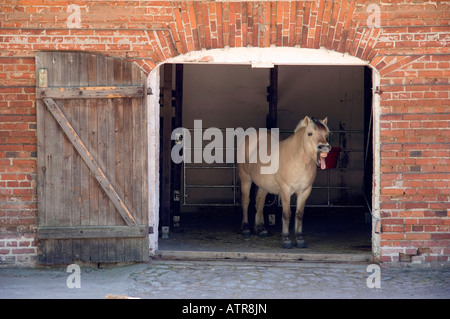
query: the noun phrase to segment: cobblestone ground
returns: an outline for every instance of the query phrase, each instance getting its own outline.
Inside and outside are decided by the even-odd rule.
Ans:
[[[379,273],[380,288],[367,288],[367,277],[377,275],[376,271],[367,269],[368,264],[310,263],[275,263],[218,261],[200,262],[162,261],[158,260],[147,263],[112,267],[108,265],[104,270],[81,265],[80,280],[81,288],[68,288],[66,283],[71,273],[66,272],[66,267],[27,269],[0,269],[0,298],[104,298],[108,294],[123,295],[142,298],[163,299],[243,299],[252,298],[274,299],[313,298],[450,298],[450,268],[401,268],[381,269]]]
[[[133,275],[134,286],[129,292],[134,295],[150,298],[268,298],[385,298],[450,298],[450,269],[380,269],[380,288],[367,288],[367,278],[375,272],[367,270],[367,264],[352,265],[336,264],[297,264],[293,263],[283,264],[254,263],[250,264],[222,263],[195,264],[175,263],[160,264],[143,269]]]

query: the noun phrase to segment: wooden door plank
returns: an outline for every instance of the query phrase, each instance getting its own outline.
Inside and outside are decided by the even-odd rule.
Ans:
[[[107,141],[107,131],[109,128],[106,115],[106,105],[110,100],[97,100],[98,118],[98,128],[99,126],[98,135],[98,156],[97,158],[100,164],[104,169],[106,174],[108,174],[107,167],[107,150],[108,146]],[[106,217],[109,212],[109,199],[107,195],[103,192],[99,190],[98,197],[98,207],[99,205],[97,223],[99,225],[106,225]],[[99,260],[107,260],[107,240],[104,238],[99,238],[98,249]]]
[[[74,199],[73,216],[73,226],[89,225],[89,185],[90,173],[88,168],[84,163],[77,151],[74,151],[73,183],[76,190],[76,195]],[[75,106],[76,117],[72,117],[71,122],[81,139],[86,141],[88,132],[87,121],[87,100],[75,100],[70,102]],[[71,75],[74,79],[70,81],[70,86],[87,86],[87,55],[80,53],[77,64],[71,63],[70,66]],[[86,243],[82,240],[76,238],[72,240],[72,251],[74,260],[89,260],[85,251]],[[54,86],[63,85],[59,83]]]
[[[61,201],[61,193],[62,173],[62,145],[61,132],[51,115],[47,112],[45,119],[45,147],[47,156],[46,156],[44,169],[46,170],[46,183],[45,187],[47,188],[46,205],[46,210],[45,214],[46,218],[46,225],[55,225],[58,218],[56,214]]]
[[[88,132],[89,130],[88,138],[84,141],[92,156],[96,161],[99,167],[103,168],[102,170],[104,174],[104,165],[100,166],[101,162],[99,162],[100,156],[100,151],[98,145],[98,137],[99,133],[98,124],[98,112],[101,100],[91,100],[90,98],[89,103],[92,103],[92,107],[88,107]],[[94,177],[96,175],[91,175],[89,181],[90,197],[89,225],[92,226],[98,225],[99,214],[100,212],[99,199],[101,191],[98,186]],[[88,84],[89,86],[97,84],[97,56],[93,55],[87,55],[87,69],[82,72],[87,73]],[[98,243],[91,242],[91,246],[97,246],[93,249],[93,253],[98,254]]]
[[[111,179],[106,162],[107,164],[107,147],[108,149],[107,133],[112,123],[107,123],[106,112],[106,105],[112,99],[108,98],[101,98],[103,99],[91,100],[96,103],[97,112],[96,116],[98,128],[97,135],[98,139],[96,144],[97,154],[97,160],[112,183],[116,182]],[[89,72],[89,83],[90,87],[101,86],[107,86],[107,75],[106,60],[98,56],[90,60],[93,65],[92,68],[94,72]],[[97,193],[98,195],[98,213],[95,219],[97,225],[105,225],[106,221],[106,217],[109,212],[109,200],[105,193],[99,189]],[[106,238],[99,237],[93,245],[97,248],[96,254],[98,255],[98,260],[108,261],[108,244]],[[91,225],[96,224],[91,221]]]
[[[109,178],[116,183],[115,167],[116,163],[115,155],[116,151],[115,136],[115,114],[116,110],[115,105],[120,99],[108,99],[106,110],[107,122],[108,124],[106,140],[108,146],[107,149],[107,155],[106,170]],[[103,84],[114,83],[114,78],[113,59],[109,58],[98,63],[97,67],[104,67],[104,77],[100,80],[99,84]],[[117,242],[124,239],[108,238],[105,243],[106,247],[106,260],[110,260],[113,261],[118,260],[117,247]],[[105,225],[111,225],[109,226],[117,225],[116,220],[116,210],[112,202],[108,202]]]
[[[47,153],[45,148],[46,142],[45,133],[46,135],[46,118],[47,112],[45,104],[42,101],[38,100],[36,104],[37,122],[37,152],[38,156],[37,161],[37,180],[38,210],[38,219],[37,217],[38,226],[47,224],[47,207],[46,203],[47,195],[47,180],[46,155]],[[38,53],[36,55],[36,87],[39,87],[39,75],[41,68],[48,73],[48,66],[51,66],[51,55],[49,54],[42,55]],[[45,255],[40,256],[40,260],[45,260]]]
[[[76,194],[72,187],[72,180],[77,171],[74,172],[74,159],[76,152],[70,142],[65,138],[63,132],[59,133],[63,143],[63,162],[64,174],[63,178],[64,182],[63,196],[62,199],[67,211],[65,214],[57,213],[60,217],[57,225],[73,225],[73,211],[75,207],[71,205],[68,207],[67,203],[72,203],[72,197]],[[58,73],[58,77],[55,82],[63,86],[79,86],[79,79],[78,72],[80,55],[73,53],[69,55],[65,55],[60,51],[54,60],[54,74]],[[68,239],[54,242],[58,245],[61,245],[62,261],[64,263],[70,263],[73,258],[73,239]],[[73,101],[67,100],[57,102],[65,112],[69,119],[73,122]]]
[[[138,86],[129,85],[125,86],[92,86],[82,87],[78,86],[70,87],[58,87],[36,88],[38,97],[43,98],[66,99],[90,99],[94,98],[98,99],[121,98],[128,98],[143,97],[144,93],[144,89],[143,86]]]
[[[132,194],[127,190],[127,179],[128,169],[131,165],[127,165],[130,157],[127,152],[126,148],[128,127],[125,124],[125,119],[128,115],[125,108],[126,103],[125,99],[118,99],[117,102],[114,122],[115,124],[115,169],[116,183],[123,196],[124,200],[130,204],[128,196]],[[114,82],[125,84],[127,83],[124,78],[123,60],[114,59],[112,64],[113,76]],[[116,252],[118,260],[125,261],[127,252],[128,241],[123,238],[116,238]],[[115,224],[119,225],[123,222],[121,219],[117,219]]]
[[[87,165],[98,182],[115,206],[128,226],[136,226],[137,224],[135,219],[115,190],[113,186],[106,177],[104,173],[90,153],[75,131],[59,106],[51,98],[45,98],[43,100],[49,110],[78,152]]]
[[[143,114],[142,113],[142,103],[138,99],[134,99],[131,101],[132,113],[132,125],[134,129],[132,133],[133,135],[132,137],[134,145],[132,149],[133,156],[133,161],[132,182],[134,183],[133,200],[133,205],[136,211],[141,213],[137,217],[141,222],[143,219],[142,212],[145,211],[145,207],[143,204],[144,189],[143,188],[145,176],[141,175],[144,170],[143,164],[146,160],[142,151],[146,148],[143,144],[143,140],[145,140],[141,138],[143,132],[142,127],[144,121],[142,121]]]
[[[89,225],[89,216],[90,196],[89,181],[91,178],[89,168],[85,165],[80,165],[80,207],[81,211],[80,214],[79,225]],[[79,128],[78,132],[81,140],[88,141],[89,131],[89,112],[90,100],[78,100],[79,108]],[[80,56],[79,71],[79,82],[81,86],[88,86],[88,75],[87,71],[89,67],[88,64],[88,55],[83,54]],[[84,253],[84,250],[79,252],[80,256]]]
[[[70,193],[72,194],[70,203],[72,211],[71,222],[69,225],[75,226],[80,225],[82,210],[82,190],[81,175],[83,164],[80,157],[69,141],[68,145],[72,151],[72,188]],[[79,71],[83,67],[82,60],[82,56],[78,55],[76,63],[71,63],[69,68],[62,68],[68,71],[68,80],[60,84],[72,86],[78,86],[82,85],[82,72]],[[71,124],[78,133],[80,130],[80,101],[73,100],[69,101],[63,101],[67,103],[71,111]]]
[[[43,102],[38,100],[36,104],[37,112],[37,153],[41,155],[37,159],[37,183],[38,209],[38,215],[37,222],[38,226],[46,223],[46,189],[46,181],[47,179],[46,174],[46,170],[45,161],[46,157],[40,154],[46,154],[45,147],[45,118],[46,108]]]
[[[98,120],[97,116],[100,108],[100,104],[101,100],[97,100],[89,99],[88,116],[87,124],[88,124],[88,135],[86,140],[83,140],[88,144],[86,145],[91,153],[92,157],[99,161],[100,157],[100,151],[98,145],[98,137],[99,133]],[[89,203],[89,227],[98,225],[99,216],[101,212],[102,208],[99,202],[99,198],[101,197],[103,192],[98,186],[98,184],[91,173],[89,180],[89,188],[90,192]],[[87,55],[86,64],[87,68],[81,71],[87,75],[87,80],[88,86],[98,86],[98,71],[103,72],[98,69],[98,61],[101,60],[100,56],[92,55]],[[95,238],[88,241],[89,245],[88,251],[90,260],[95,262],[101,260],[99,255],[100,251],[99,239]],[[100,167],[104,169],[104,165]]]
[[[58,153],[58,147],[61,133],[51,115],[46,108],[44,103],[41,102],[42,108],[42,127],[45,129],[40,133],[42,146],[42,150],[45,150],[45,155],[42,160],[41,170],[43,173],[43,178],[40,182],[44,191],[45,196],[39,204],[39,225],[55,226],[55,203],[57,194],[55,191],[55,182],[60,188],[62,179],[54,181],[57,174],[61,172],[61,166],[58,172],[54,170],[59,168],[54,166],[57,161],[57,156],[61,157],[61,153]],[[39,64],[38,68],[45,68],[47,72],[49,81],[59,76],[53,76],[54,66],[54,53],[48,53],[36,59]],[[45,253],[41,256],[40,261],[44,263],[54,263],[55,250],[58,248],[52,239],[43,243]]]
[[[119,190],[124,194],[126,190],[124,183],[124,158],[122,157],[123,151],[122,147],[124,139],[123,132],[125,128],[123,126],[123,106],[124,102],[123,99],[116,99],[114,118],[114,129],[115,127],[114,144],[116,145],[114,159],[115,157],[115,181],[118,186]],[[123,84],[121,63],[120,60],[114,59],[112,62],[112,81]],[[124,246],[124,238],[117,238],[115,250],[117,260],[122,261],[124,260],[123,257],[125,251]],[[122,219],[117,219],[115,224],[119,225],[123,222]]]
[[[73,149],[72,157],[72,170],[71,191],[72,195],[70,200],[72,212],[71,221],[71,225],[80,225],[81,215],[81,176],[81,167],[85,164],[82,164],[81,158],[77,152]],[[79,132],[80,124],[80,106],[78,101],[71,101],[72,116],[71,121],[75,131]],[[72,149],[72,145],[70,145]]]
[[[107,238],[136,238],[148,236],[148,227],[109,226],[92,226],[88,227],[82,226],[69,226],[67,227],[40,227],[37,239],[77,239],[100,238],[102,239]]]

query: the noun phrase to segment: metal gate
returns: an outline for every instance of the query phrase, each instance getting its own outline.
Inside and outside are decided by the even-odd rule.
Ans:
[[[173,141],[172,128],[185,127],[182,114],[186,110],[193,110],[191,101],[190,109],[183,106],[183,65],[164,64],[164,78],[161,99],[161,146],[161,211],[160,219],[163,236],[169,234],[169,225],[179,225],[180,213],[198,212],[199,208],[216,207],[239,207],[241,198],[237,167],[235,163],[218,162],[206,163],[203,159],[197,162],[184,160],[181,164],[171,164],[171,149],[175,143],[185,143],[185,138]],[[371,73],[365,69],[364,90],[364,128],[348,129],[345,123],[336,130],[330,132],[330,144],[342,148],[336,169],[319,170],[313,189],[306,206],[311,207],[346,207],[371,208],[368,199],[371,195],[371,174],[367,169],[372,163],[365,160],[371,157],[370,132],[371,80]],[[260,112],[266,113],[266,129],[277,127],[278,69],[277,65],[267,71],[270,79],[267,94],[268,109],[261,107]],[[205,149],[212,139],[197,144],[183,145],[183,156],[194,151],[196,146]],[[282,206],[276,195],[269,195],[266,200],[266,204],[273,213],[275,206]],[[216,113],[217,121],[209,124],[216,123],[224,137],[223,121],[219,120],[221,116],[229,116],[229,109],[223,108],[223,113]],[[186,121],[190,135],[195,136],[195,117],[189,116]],[[280,136],[285,138],[294,132],[281,127]],[[354,138],[359,142],[348,147],[345,141]],[[199,133],[202,137],[208,128],[205,128]],[[347,180],[348,176],[358,177],[352,179],[351,183]],[[293,196],[291,205],[295,207],[296,201]],[[202,114],[198,114],[197,119],[202,119]],[[352,158],[358,158],[356,165]],[[226,152],[226,147],[219,150]],[[227,145],[225,140],[221,145]]]
[[[372,169],[371,165],[372,150],[371,121],[372,115],[371,111],[372,99],[372,77],[371,70],[365,66],[364,71],[364,129],[346,129],[340,125],[339,129],[330,132],[330,145],[340,147],[341,151],[338,160],[337,167],[333,169],[319,170],[310,196],[306,204],[307,207],[330,207],[367,208],[371,211]],[[240,188],[236,163],[226,164],[187,163],[184,161],[182,171],[182,194],[177,195],[183,207],[208,206],[240,206]],[[268,128],[277,127],[278,67],[270,68],[270,84],[267,88],[268,113],[266,127]],[[276,196],[267,196],[266,206],[282,205]],[[291,135],[293,131],[280,128],[280,137],[285,138]],[[346,176],[356,175],[362,177],[355,182],[347,182]],[[291,206],[296,206],[296,199],[292,198]],[[351,139],[359,141],[357,143],[347,143]],[[220,176],[219,181],[215,180],[214,176]],[[190,134],[194,134],[194,129],[190,128]],[[201,196],[207,192],[208,196]],[[187,153],[190,150],[184,148]]]
[[[47,264],[70,263],[75,261],[98,262],[140,261],[148,259],[148,224],[147,133],[145,100],[145,74],[134,64],[123,60],[89,53],[71,52],[38,52],[36,56],[37,100],[38,190],[38,224],[37,235],[40,245],[39,262]]]
[[[182,205],[186,207],[215,206],[240,206],[240,187],[236,163],[229,164],[225,163],[218,164],[196,163],[187,163],[184,160],[183,167],[183,182]],[[364,136],[364,130],[340,130],[336,131],[330,131],[331,145],[341,146],[340,160],[338,158],[338,166],[333,169],[319,170],[317,179],[313,186],[313,190],[311,194],[312,199],[316,194],[322,194],[317,199],[307,202],[307,207],[336,207],[361,208],[366,207],[363,189],[363,180],[360,184],[346,185],[340,182],[333,176],[337,174],[347,174],[364,171],[364,167],[358,167],[352,164],[348,165],[349,159],[356,154],[364,154],[365,150],[363,147],[350,149],[346,148],[342,141],[352,136],[359,136],[361,140]],[[342,195],[344,192],[352,193],[361,199],[358,203],[352,197],[352,203],[342,203]],[[271,206],[276,204],[281,207],[281,204],[277,198],[269,197],[266,202],[266,206]],[[284,130],[280,130],[280,135],[289,136],[294,131]],[[194,151],[195,147],[188,148],[184,146],[184,154]],[[208,192],[207,201],[203,195],[206,192]],[[295,199],[293,199],[291,205],[297,205]],[[190,128],[189,131],[193,136],[194,129]]]
[[[191,206],[236,206],[240,205],[240,188],[236,162],[232,163],[214,163],[210,164],[206,163],[190,163],[185,159],[188,154],[193,159],[192,153],[197,150],[192,144],[190,148],[184,144],[183,149],[184,162],[183,160],[183,182],[182,205],[186,207]],[[227,147],[217,148],[216,151],[227,152]],[[208,197],[206,200],[201,195],[208,191]],[[192,137],[194,134],[194,128],[188,129]],[[222,136],[225,136],[225,130],[221,128]],[[235,147],[228,151],[237,152]]]

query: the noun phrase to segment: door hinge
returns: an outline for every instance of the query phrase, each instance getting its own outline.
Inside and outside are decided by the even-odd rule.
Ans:
[[[180,191],[178,190],[174,190],[173,196],[173,200],[176,201],[180,201]]]
[[[374,94],[381,94],[382,92],[380,86],[376,86],[374,90]]]

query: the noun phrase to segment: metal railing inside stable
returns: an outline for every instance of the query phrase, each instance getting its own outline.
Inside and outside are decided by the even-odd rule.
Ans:
[[[183,161],[183,184],[182,205],[187,207],[206,206],[218,207],[240,206],[240,188],[236,163],[230,164],[212,164],[204,165],[187,164]],[[318,204],[310,204],[306,203],[306,207],[324,207],[347,208],[370,208],[370,206],[364,192],[361,181],[361,186],[353,186],[331,185],[331,170],[336,170],[349,172],[354,171],[364,171],[364,168],[339,168],[339,157],[337,168],[326,169],[326,173],[327,185],[323,186],[317,186],[313,185],[313,189],[322,189],[327,191],[326,203]],[[227,170],[231,171],[232,177],[232,184],[189,184],[188,177],[188,170],[207,170],[214,174],[213,171],[223,170]],[[194,203],[189,203],[189,189],[203,189],[209,191],[224,189],[230,189],[232,192],[232,201],[226,203],[222,202]],[[331,190],[348,190],[351,189],[357,189],[361,190],[361,196],[365,201],[361,204],[345,204],[332,202],[331,194]],[[364,130],[335,130],[330,132],[330,135],[335,134],[364,134]],[[282,206],[276,195],[272,200],[266,200],[266,206],[271,206],[276,204]],[[357,152],[364,153],[365,149],[341,149],[340,154],[347,152],[352,153]],[[183,148],[183,155],[185,156],[186,152],[198,149],[205,149],[192,147],[188,149]],[[293,133],[293,131],[285,130],[280,130],[280,135],[283,134]],[[215,148],[224,151],[230,150],[230,148]],[[195,129],[187,129],[192,133]],[[231,150],[236,153],[236,147]],[[290,206],[296,206],[292,202]]]

